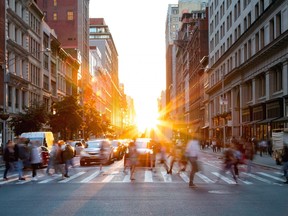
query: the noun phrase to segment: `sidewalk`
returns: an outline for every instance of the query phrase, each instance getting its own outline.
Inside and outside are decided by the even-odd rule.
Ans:
[[[267,167],[269,168],[278,169],[276,170],[281,170],[282,166],[280,165],[276,165],[276,163],[274,159],[270,156],[265,154],[261,155],[263,156],[261,157],[258,152],[258,154],[254,155],[254,157],[253,164],[254,164]],[[200,151],[205,152],[211,154],[215,154],[219,156],[219,157],[222,156],[222,152],[213,152],[211,148],[207,148],[203,150]]]

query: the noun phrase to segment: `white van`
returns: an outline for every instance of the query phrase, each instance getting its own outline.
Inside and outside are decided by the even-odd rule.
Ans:
[[[26,132],[21,134],[21,137],[29,138],[31,142],[36,140],[40,141],[41,145],[38,147],[42,146],[46,147],[50,151],[51,151],[54,141],[54,136],[52,132]]]

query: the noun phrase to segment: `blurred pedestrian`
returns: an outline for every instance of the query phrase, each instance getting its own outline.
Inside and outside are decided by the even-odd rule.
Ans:
[[[134,141],[133,141],[129,143],[129,152],[130,168],[130,181],[135,180],[135,176],[134,178],[136,166],[138,162],[138,155],[136,146]]]
[[[69,143],[65,143],[62,148],[62,158],[65,165],[65,172],[64,177],[69,178],[70,176],[68,174],[69,168],[70,166],[74,167],[73,161],[74,155],[75,155],[74,150],[70,144]]]
[[[247,142],[246,141],[244,145],[245,157],[247,168],[247,172],[250,173],[251,173],[251,169],[253,160],[254,159],[255,149],[254,149],[255,147],[252,141],[253,140],[248,139]]]
[[[30,161],[32,168],[32,181],[37,181],[37,168],[38,170],[40,166],[42,161],[41,154],[41,152],[40,141],[36,140],[38,141],[32,141],[31,144],[30,157]]]
[[[53,168],[55,173],[56,158],[58,149],[58,145],[55,141],[54,143],[51,150],[49,155],[49,159],[47,167],[46,172],[47,175],[51,175],[50,170],[52,168]]]
[[[170,162],[168,166],[167,164],[167,174],[171,174],[172,176],[172,172],[174,164],[177,160],[176,155],[176,146],[170,146],[168,155],[167,156],[167,162],[170,157]]]
[[[17,167],[18,175],[18,180],[21,181],[26,180],[23,175],[24,162],[26,165],[28,160],[29,162],[30,160],[30,154],[28,146],[28,144],[30,141],[29,139],[22,137],[20,137],[17,141],[14,147],[15,157],[16,162],[15,163]]]
[[[196,186],[193,181],[194,181],[194,177],[195,173],[199,171],[198,159],[199,155],[200,147],[200,143],[196,136],[194,135],[195,136],[191,136],[191,138],[188,142],[186,148],[186,158],[187,156],[189,163],[190,161],[191,168],[189,180],[189,187],[196,187]]]
[[[288,184],[288,146],[286,145],[284,145],[282,155],[282,160],[283,164],[282,169],[284,176],[286,179],[287,180],[283,183]]]
[[[56,149],[55,163],[54,165],[55,169],[55,173],[59,173],[59,171],[61,175],[62,173],[62,179],[64,179],[65,172],[64,168],[65,164],[63,158],[62,149],[65,144],[66,143],[62,140],[60,140],[57,142],[58,146]]]
[[[157,147],[157,142],[153,140],[151,140],[150,144],[150,148],[152,152],[151,151],[150,158],[150,170],[153,171],[153,167],[155,167],[156,166],[155,161],[156,161]]]
[[[5,146],[3,155],[3,159],[5,162],[5,168],[3,176],[3,180],[6,181],[8,180],[7,175],[8,171],[10,170],[10,171],[14,169],[14,164],[16,160],[15,156],[14,145],[12,141],[10,140],[9,139]]]
[[[233,164],[235,163],[235,155],[233,149],[232,150],[230,146],[230,148],[228,148],[224,151],[223,160],[223,166],[222,170],[221,170],[217,180],[216,181],[217,183],[220,179],[220,175],[224,176],[227,171],[228,171],[232,174],[233,178],[237,184],[237,179],[235,175]]]
[[[233,165],[234,169],[234,174],[235,172],[236,177],[239,177],[239,170],[238,166],[242,161],[242,154],[241,150],[240,145],[239,143],[233,143],[232,142],[231,147],[233,151],[234,157],[234,161]]]

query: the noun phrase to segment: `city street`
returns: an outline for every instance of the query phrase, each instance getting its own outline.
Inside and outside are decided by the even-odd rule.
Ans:
[[[38,170],[38,182],[30,181],[31,171],[26,172],[27,181],[18,182],[16,173],[11,176],[9,181],[0,181],[0,205],[3,215],[91,215],[215,215],[287,215],[287,199],[288,185],[283,184],[284,179],[280,170],[259,165],[254,166],[251,174],[245,173],[245,165],[240,165],[240,178],[237,185],[229,173],[223,176],[219,174],[222,163],[218,155],[202,152],[202,171],[196,174],[194,182],[198,188],[188,188],[189,172],[189,166],[186,172],[179,173],[176,165],[171,176],[167,175],[163,165],[157,164],[155,171],[151,172],[148,168],[140,167],[136,169],[136,181],[130,182],[129,172],[123,173],[123,160],[116,161],[112,164],[103,167],[103,172],[99,172],[99,166],[80,167],[75,157],[76,166],[69,171],[70,178],[63,179],[57,175],[51,177],[44,174],[46,169]],[[219,175],[221,179],[215,183]],[[1,175],[4,169],[1,168]]]

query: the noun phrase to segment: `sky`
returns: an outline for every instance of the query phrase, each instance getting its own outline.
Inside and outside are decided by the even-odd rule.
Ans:
[[[118,53],[119,75],[120,83],[124,83],[125,93],[133,98],[137,117],[137,121],[141,128],[152,125],[157,117],[157,98],[159,98],[162,90],[166,89],[165,31],[165,26],[168,8],[168,4],[177,4],[178,0],[112,0],[90,0],[90,18],[103,18],[108,26],[111,33]]]

